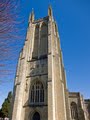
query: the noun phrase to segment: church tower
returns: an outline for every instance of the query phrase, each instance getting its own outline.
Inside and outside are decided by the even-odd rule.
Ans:
[[[52,8],[50,7],[49,6],[48,12],[48,16],[45,17],[41,19],[35,20],[34,18],[34,14],[33,10],[32,12],[29,19],[29,24],[27,32],[25,43],[21,52],[20,51],[20,55],[18,63],[16,75],[14,87],[14,99],[13,103],[12,120],[67,120],[67,108],[68,110],[67,103],[66,81],[64,67],[62,58],[62,54],[60,46],[60,41],[57,27],[56,23],[53,18]]]

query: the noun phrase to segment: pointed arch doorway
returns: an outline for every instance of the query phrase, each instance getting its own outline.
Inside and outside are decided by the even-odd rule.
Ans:
[[[35,112],[32,118],[32,120],[40,120],[40,114],[37,112]]]

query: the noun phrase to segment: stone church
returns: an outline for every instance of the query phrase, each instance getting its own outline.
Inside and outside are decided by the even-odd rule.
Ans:
[[[67,88],[66,82],[66,78],[65,73],[63,61],[61,48],[60,45],[60,40],[57,25],[53,17],[52,9],[50,6],[48,9],[48,14],[46,17],[36,20],[34,18],[34,14],[33,10],[30,16],[29,21],[25,43],[19,57],[17,69],[14,86],[14,92],[12,116],[12,120],[90,120],[90,100],[84,100],[82,95],[79,93],[73,92],[69,92]]]

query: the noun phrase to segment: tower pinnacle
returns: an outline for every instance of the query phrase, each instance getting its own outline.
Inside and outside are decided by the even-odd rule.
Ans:
[[[30,15],[30,22],[33,22],[34,20],[34,9],[32,7],[32,11]]]
[[[49,5],[48,11],[48,15],[52,20],[53,18],[53,13],[51,5]]]

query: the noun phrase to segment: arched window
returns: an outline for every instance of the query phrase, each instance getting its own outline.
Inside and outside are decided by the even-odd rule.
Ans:
[[[39,25],[37,24],[35,28],[34,41],[33,51],[32,58],[38,58],[38,49],[39,37]]]
[[[34,104],[34,103],[38,104],[39,103],[43,103],[44,101],[44,89],[43,85],[40,81],[36,81],[33,85],[32,83],[31,90],[31,103]]]
[[[73,120],[78,120],[78,116],[77,105],[75,102],[72,102],[71,105],[71,116]]]
[[[40,120],[40,114],[37,112],[35,112],[33,116],[32,120]]]
[[[48,43],[48,28],[46,23],[43,23],[41,27],[40,40],[40,56],[44,56],[47,55]]]

